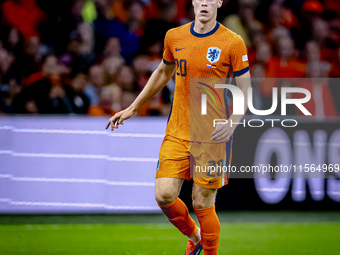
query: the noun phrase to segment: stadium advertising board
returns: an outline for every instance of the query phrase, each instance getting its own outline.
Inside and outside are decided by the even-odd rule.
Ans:
[[[1,162],[0,181],[0,213],[84,213],[133,212],[161,212],[154,199],[154,180],[159,150],[164,134],[167,118],[132,118],[125,127],[112,134],[104,130],[105,118],[45,116],[3,116],[0,121],[1,144],[0,153]],[[243,167],[269,164],[273,166],[283,164],[296,166],[296,170],[285,175],[271,172],[252,173],[248,170],[230,173],[230,183],[218,191],[216,209],[302,209],[307,208],[322,209],[339,208],[340,187],[339,174],[337,166],[340,162],[339,147],[340,134],[339,121],[323,122],[308,122],[299,120],[299,125],[294,128],[271,127],[254,129],[250,132],[248,127],[236,129],[234,137],[232,166],[239,170]],[[190,188],[189,183],[185,183],[181,195],[186,200],[185,190]],[[305,168],[307,163],[309,171],[300,171],[300,164]],[[280,140],[280,142],[267,144],[271,140]],[[328,172],[323,172],[326,163]]]

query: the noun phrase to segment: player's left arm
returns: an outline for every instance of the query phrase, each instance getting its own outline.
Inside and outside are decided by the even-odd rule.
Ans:
[[[217,124],[212,136],[211,140],[214,141],[219,141],[220,143],[227,142],[233,134],[238,124],[234,124],[240,122],[244,115],[234,115],[233,113],[229,119],[228,124]],[[251,87],[250,74],[248,70],[247,72],[239,76],[235,77],[236,83],[238,87],[242,90],[245,99],[244,102],[244,106],[245,112],[247,111],[248,107],[248,88]],[[230,125],[230,124],[232,120],[233,125]]]

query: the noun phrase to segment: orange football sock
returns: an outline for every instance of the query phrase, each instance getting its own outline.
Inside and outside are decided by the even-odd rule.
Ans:
[[[218,254],[219,242],[220,228],[220,224],[219,220],[215,211],[215,206],[213,206],[208,208],[202,209],[195,209],[195,212],[198,219],[200,223],[201,230],[202,246],[203,244],[204,255],[216,255]]]
[[[198,227],[196,225],[194,221],[190,216],[187,208],[183,201],[177,197],[175,201],[167,205],[163,206],[159,205],[162,210],[169,220],[175,227],[179,229],[179,231],[190,238],[196,235],[198,231]]]

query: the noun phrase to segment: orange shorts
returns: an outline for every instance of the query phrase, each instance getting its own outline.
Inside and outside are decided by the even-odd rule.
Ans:
[[[194,182],[203,187],[209,189],[217,189],[228,184],[229,175],[228,168],[231,162],[232,154],[232,137],[227,143],[207,143],[193,142],[182,140],[166,134],[161,147],[157,167],[156,178],[166,177],[186,179],[189,180],[193,178]]]

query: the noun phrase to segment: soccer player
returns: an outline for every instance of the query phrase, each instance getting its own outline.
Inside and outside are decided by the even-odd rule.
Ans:
[[[226,90],[218,91],[208,82],[194,82],[194,78],[216,78],[226,81],[226,78],[235,77],[236,83],[246,97],[250,83],[249,66],[246,47],[240,36],[219,24],[216,20],[217,10],[222,4],[223,0],[192,0],[195,14],[195,21],[168,31],[165,37],[165,44],[162,62],[154,72],[145,87],[136,99],[129,107],[110,118],[106,128],[117,129],[123,121],[133,116],[142,105],[165,86],[175,71],[176,75],[174,99],[166,130],[166,134],[161,147],[156,176],[155,187],[155,196],[158,204],[171,223],[182,233],[189,238],[185,253],[187,255],[198,255],[203,248],[205,255],[218,255],[220,226],[215,210],[215,198],[217,190],[228,183],[228,175],[209,172],[207,173],[190,174],[190,167],[197,166],[216,165],[225,166],[230,164],[231,156],[232,135],[237,125],[219,125],[212,127],[212,118],[202,114],[193,106],[192,95],[205,92],[212,97],[217,95],[218,103],[211,111],[221,119],[228,119],[234,123],[240,122],[243,115],[229,115],[226,93]],[[178,197],[179,191],[184,179],[190,179],[192,176],[194,181],[192,193],[193,206],[200,225],[200,230],[189,214],[186,206]],[[212,100],[208,100],[208,110],[213,106]],[[245,109],[247,109],[247,100],[245,100]],[[205,118],[210,121],[200,121]]]

